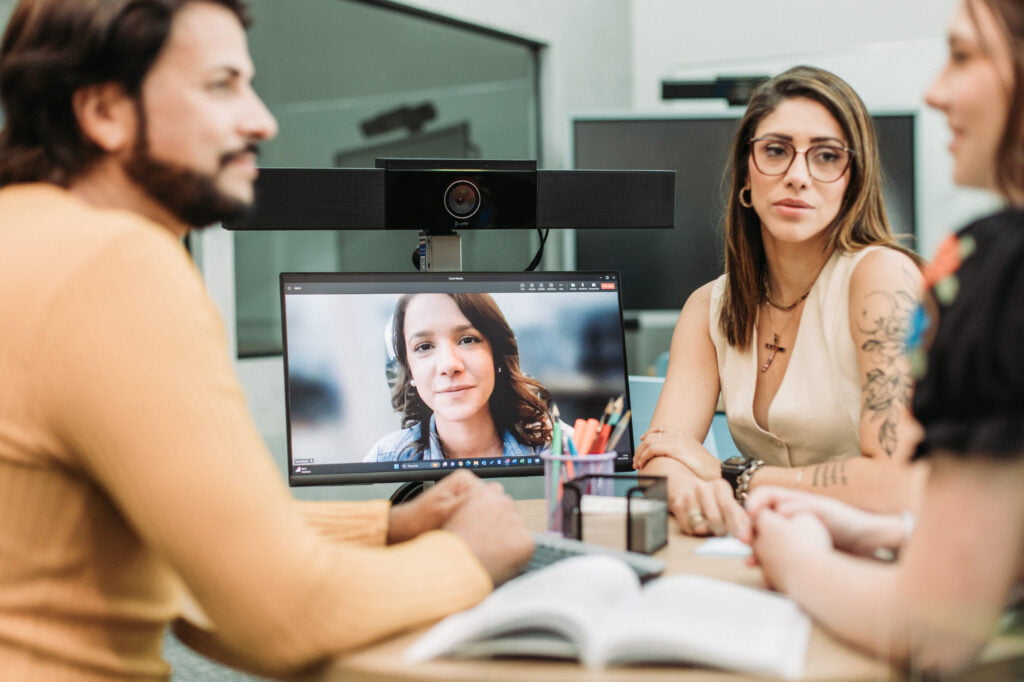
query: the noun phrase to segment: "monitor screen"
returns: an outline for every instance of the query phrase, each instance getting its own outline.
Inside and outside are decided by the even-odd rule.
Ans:
[[[739,122],[739,116],[716,117],[582,118],[573,121],[574,165],[576,169],[676,170],[675,229],[589,230],[576,235],[575,267],[581,269],[618,269],[622,275],[625,309],[679,310],[693,290],[722,274],[723,268],[724,171],[731,141]],[[915,115],[911,113],[877,113],[872,116],[878,134],[886,205],[896,234],[915,235],[915,184],[914,143]]]
[[[623,396],[623,413],[629,409],[619,275],[615,271],[551,273],[284,273],[280,277],[284,346],[289,473],[290,485],[311,485],[434,480],[457,468],[470,468],[481,476],[541,475],[543,471],[541,456],[551,450],[551,403],[558,405],[560,429],[570,435],[577,419],[600,418],[610,400]],[[631,429],[625,428],[615,448],[617,469],[629,470],[633,449]]]

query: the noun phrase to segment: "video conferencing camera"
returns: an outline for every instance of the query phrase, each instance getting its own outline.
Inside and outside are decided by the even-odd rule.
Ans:
[[[465,229],[576,228],[672,228],[674,221],[674,171],[600,170],[556,171],[537,170],[535,161],[506,161],[451,159],[377,159],[375,169],[326,168],[322,169],[262,168],[256,184],[256,205],[247,218],[224,225],[234,230],[407,229],[442,235]]]

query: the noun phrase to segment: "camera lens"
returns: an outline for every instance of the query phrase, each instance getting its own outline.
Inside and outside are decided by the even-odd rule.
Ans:
[[[465,219],[474,215],[480,209],[480,193],[478,187],[473,183],[467,180],[457,180],[449,185],[444,194],[444,205],[447,212],[457,219]]]

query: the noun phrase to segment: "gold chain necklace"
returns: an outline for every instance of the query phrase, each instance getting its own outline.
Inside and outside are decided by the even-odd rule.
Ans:
[[[808,297],[819,275],[828,261],[826,260],[821,266],[811,283],[810,287],[802,295],[789,305],[781,304],[773,300],[771,296],[767,270],[762,273],[762,288],[764,299],[769,305],[783,312],[788,312],[793,310]]]
[[[788,312],[794,309],[807,298],[811,290],[810,288],[794,302],[789,305],[783,305],[778,303],[773,300],[765,287],[765,301],[771,306],[784,312]]]

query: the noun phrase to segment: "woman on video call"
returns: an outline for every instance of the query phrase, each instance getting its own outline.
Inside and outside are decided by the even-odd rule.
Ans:
[[[398,302],[393,317],[391,340],[397,367],[397,375],[391,398],[394,409],[402,413],[402,429],[380,438],[363,460],[368,462],[536,456],[550,451],[551,427],[548,411],[550,396],[546,388],[520,370],[518,345],[513,332],[492,296],[482,293],[404,295]]]
[[[650,426],[633,460],[642,473],[669,476],[670,506],[684,533],[749,535],[749,521],[737,501],[756,486],[770,484],[815,490],[876,510],[896,510],[910,505],[911,475],[907,462],[917,435],[908,411],[910,378],[903,350],[909,317],[916,303],[921,279],[915,256],[895,242],[883,203],[881,170],[874,127],[862,100],[845,81],[822,69],[804,66],[791,69],[765,82],[754,92],[731,147],[725,230],[725,275],[693,292],[683,308],[672,339],[667,377]],[[724,466],[702,446],[720,398],[728,418],[730,431],[745,460]]]

